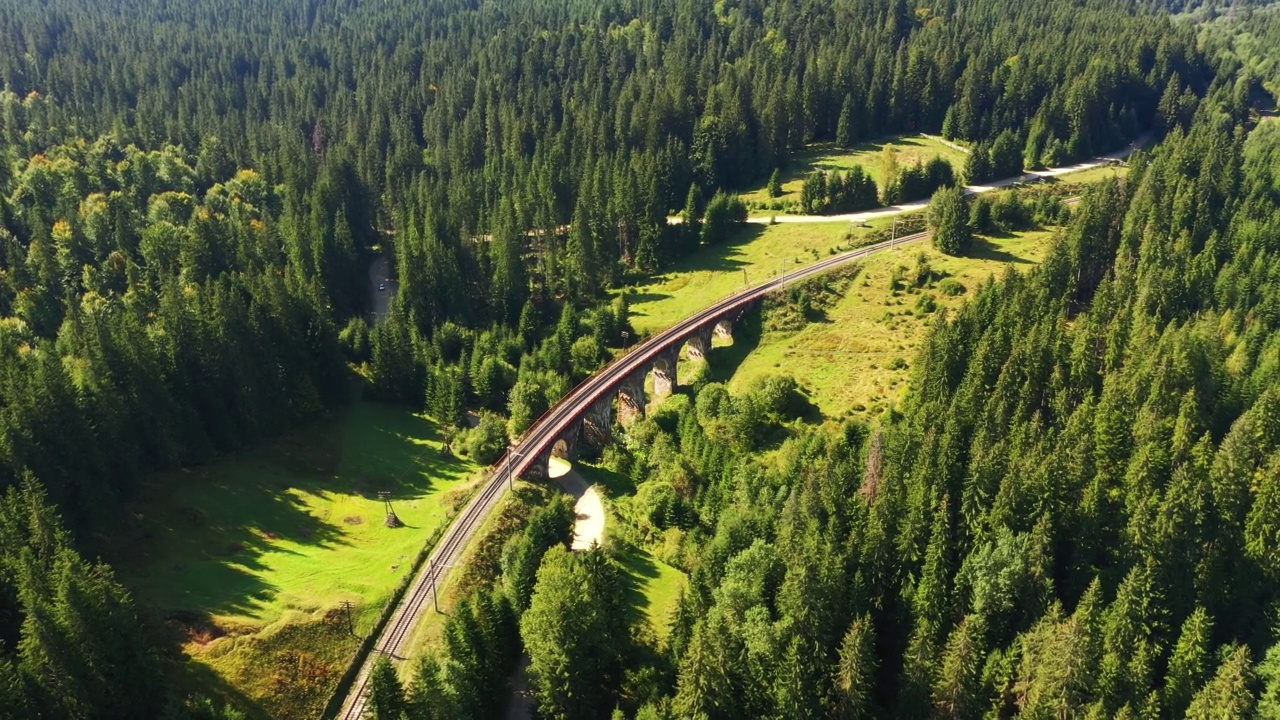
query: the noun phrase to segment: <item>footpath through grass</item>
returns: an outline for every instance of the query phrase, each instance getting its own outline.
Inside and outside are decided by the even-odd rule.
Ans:
[[[918,135],[884,139],[861,143],[849,148],[840,148],[831,143],[815,144],[793,155],[781,176],[783,194],[775,198],[768,195],[767,184],[749,192],[741,193],[741,197],[753,213],[797,214],[804,177],[815,170],[845,172],[859,164],[871,176],[879,188],[883,188],[883,161],[886,147],[895,153],[898,167],[908,167],[918,162],[925,163],[937,156],[949,162],[958,175],[963,169],[968,155],[932,138]]]
[[[161,613],[189,660],[185,673],[196,688],[236,700],[257,716],[277,718],[316,718],[360,643],[356,636],[367,635],[424,544],[467,499],[463,481],[478,468],[460,459],[443,457],[435,423],[401,408],[361,403],[336,418],[289,435],[262,448],[206,466],[153,476],[122,524],[99,533],[104,556],[143,603]],[[386,528],[380,492],[386,492],[404,528]],[[350,635],[344,602],[351,602]]]

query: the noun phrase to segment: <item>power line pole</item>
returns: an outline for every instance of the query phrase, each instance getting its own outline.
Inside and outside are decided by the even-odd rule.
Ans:
[[[437,613],[441,613],[436,582],[436,570],[433,561],[429,566],[428,571],[429,579],[431,583],[431,587],[433,598],[434,606]]]
[[[507,474],[509,483],[509,490],[514,490],[514,480],[512,464],[513,457],[523,457],[522,453],[517,452],[514,445],[509,445],[506,457]]]
[[[353,606],[352,602],[348,600],[342,601],[342,606],[345,612],[347,621],[349,634],[353,637],[355,637],[353,622],[351,612]]]
[[[390,493],[387,491],[378,491],[378,498],[383,501],[386,514],[385,521],[385,525],[390,528],[395,528],[403,526],[401,522],[394,511],[390,501]]]

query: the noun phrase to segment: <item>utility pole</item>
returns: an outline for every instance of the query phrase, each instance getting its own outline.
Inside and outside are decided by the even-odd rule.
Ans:
[[[344,609],[347,621],[349,634],[353,637],[356,637],[354,630],[351,612],[353,606],[352,602],[348,600],[344,600],[342,603],[343,610]]]
[[[512,462],[512,457],[523,457],[522,453],[517,452],[514,445],[509,445],[506,457],[507,472],[510,490],[514,490],[514,484]]]
[[[390,501],[390,493],[387,491],[378,491],[378,498],[383,501],[386,514],[385,521],[385,525],[390,528],[402,527],[402,523],[397,516],[394,511]]]
[[[625,354],[628,348],[629,335],[629,331],[623,330],[621,334],[623,341],[623,350]]]
[[[434,606],[437,613],[442,613],[439,604],[438,591],[436,583],[436,570],[433,561],[429,566],[428,571],[429,581],[430,579],[433,598]]]

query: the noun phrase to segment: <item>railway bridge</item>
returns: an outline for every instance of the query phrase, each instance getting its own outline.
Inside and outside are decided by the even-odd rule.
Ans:
[[[768,295],[800,281],[861,260],[874,253],[928,237],[928,233],[918,233],[839,254],[749,288],[717,302],[672,327],[647,338],[583,381],[535,422],[506,455],[491,467],[484,485],[452,523],[388,617],[365,658],[356,666],[347,691],[325,715],[354,720],[364,716],[371,667],[378,654],[401,659],[405,643],[422,612],[432,604],[433,592],[451,568],[460,562],[465,547],[517,478],[545,479],[552,456],[573,460],[584,442],[600,444],[610,441],[615,413],[644,413],[649,375],[655,395],[667,395],[677,388],[677,362],[685,347],[691,357],[706,356],[716,335],[731,335],[734,323]]]
[[[687,355],[693,359],[702,359],[709,353],[714,337],[731,337],[734,325],[757,300],[736,304],[721,315],[706,318],[657,343],[643,343],[637,351],[639,355],[625,372],[600,373],[600,378],[576,406],[580,413],[559,425],[558,431],[546,437],[536,447],[527,442],[521,443],[522,454],[532,454],[529,462],[521,463],[521,476],[531,480],[546,479],[550,460],[554,456],[570,461],[576,460],[583,442],[600,448],[611,441],[615,419],[619,414],[632,417],[643,416],[648,396],[646,389],[651,375],[653,394],[658,397],[668,396],[678,388],[677,367],[682,350],[687,348]]]

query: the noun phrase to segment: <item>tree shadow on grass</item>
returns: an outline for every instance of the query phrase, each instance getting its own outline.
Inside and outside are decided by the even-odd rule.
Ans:
[[[209,666],[203,663],[193,662],[184,662],[171,674],[174,679],[174,694],[184,699],[198,695],[210,698],[219,707],[229,705],[244,712],[248,720],[269,720],[270,716],[260,704],[229,683]]]
[[[713,346],[707,356],[708,370],[708,378],[713,382],[725,383],[731,379],[745,360],[760,344],[762,333],[762,318],[760,308],[756,307],[749,311],[735,323],[732,332],[732,345]]]
[[[1031,260],[1014,254],[1003,248],[994,244],[988,239],[981,236],[975,236],[969,251],[965,253],[966,257],[1005,263],[1022,264],[1032,264]]]
[[[643,588],[647,581],[657,579],[660,575],[658,567],[649,554],[629,544],[619,542],[614,553],[615,558],[623,570],[622,579],[627,609],[627,618],[630,625],[646,619],[645,608],[648,602]]]
[[[574,467],[589,485],[598,485],[606,491],[606,495],[611,498],[617,498],[633,494],[636,489],[636,483],[631,477],[611,470],[600,465],[577,462]]]
[[[671,293],[649,292],[632,292],[626,294],[627,303],[631,306],[660,301],[671,297]],[[655,281],[660,279],[655,278]]]
[[[667,273],[674,275],[698,271],[721,272],[741,269],[747,264],[738,258],[742,246],[749,244],[761,236],[769,226],[757,223],[746,223],[734,231],[725,242],[715,245],[700,247],[687,257],[682,259],[669,268],[663,275],[652,278],[650,282],[669,279]]]
[[[281,592],[264,560],[265,555],[306,557],[311,551],[352,545],[347,528],[383,522],[381,510],[371,503],[330,504],[323,501],[352,495],[376,502],[379,492],[386,492],[393,503],[422,497],[434,490],[439,479],[459,479],[470,470],[467,465],[441,457],[436,446],[425,442],[437,439],[434,424],[401,410],[357,404],[343,420],[325,420],[247,452],[240,453],[207,466],[166,473],[145,479],[138,499],[127,507],[120,521],[93,533],[93,549],[119,570],[123,581],[147,604],[160,613],[254,616]]]

